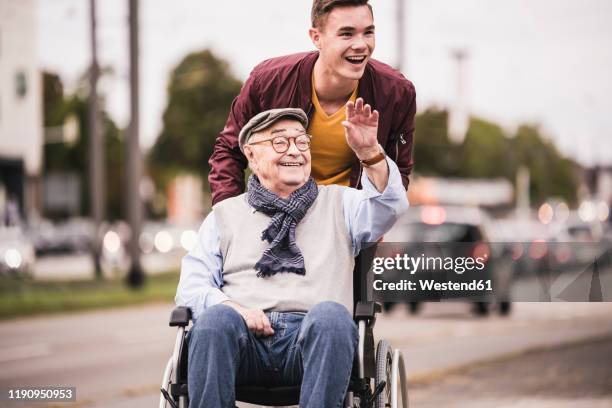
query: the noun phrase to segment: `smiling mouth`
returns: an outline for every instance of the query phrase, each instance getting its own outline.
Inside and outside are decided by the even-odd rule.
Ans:
[[[302,163],[282,163],[279,165],[283,166],[288,167],[298,167],[302,166]]]
[[[350,57],[345,57],[345,60],[354,65],[358,65],[362,63],[366,60],[366,56],[348,56]]]

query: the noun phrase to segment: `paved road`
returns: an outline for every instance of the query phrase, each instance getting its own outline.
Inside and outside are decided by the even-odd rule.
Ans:
[[[164,365],[171,351],[175,331],[167,327],[167,321],[172,304],[160,304],[135,308],[83,313],[73,315],[22,319],[0,323],[0,387],[34,385],[72,385],[77,387],[78,407],[97,407],[134,408],[155,406],[157,391]],[[376,335],[390,340],[393,345],[402,349],[406,357],[408,371],[412,380],[422,380],[451,369],[538,347],[548,347],[593,337],[612,336],[612,303],[589,304],[583,303],[519,303],[510,317],[475,318],[469,312],[469,304],[428,304],[419,316],[410,318],[404,310],[397,309],[392,314],[381,316],[376,324]]]
[[[460,408],[518,407],[525,408],[597,408],[612,407],[612,336],[608,338],[528,353],[517,357],[489,364],[480,365],[430,381],[411,384],[410,401],[413,407],[424,408],[443,408],[447,407]]]

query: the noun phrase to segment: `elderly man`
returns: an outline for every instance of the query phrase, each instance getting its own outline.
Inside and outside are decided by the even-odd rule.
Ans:
[[[408,205],[399,170],[394,162],[387,158],[377,141],[378,113],[360,99],[346,104],[346,120],[342,122],[348,143],[365,168],[362,178],[363,191],[336,185],[318,187],[311,177],[310,137],[306,132],[308,118],[301,109],[278,109],[262,112],[250,120],[240,132],[239,143],[254,174],[249,179],[247,192],[217,204],[203,222],[197,244],[183,260],[181,276],[176,298],[177,304],[191,307],[195,321],[189,342],[189,387],[192,407],[234,407],[236,384],[275,386],[301,384],[300,407],[322,408],[339,406],[347,390],[357,339],[357,330],[352,318],[352,276],[355,257],[365,243],[375,241],[387,231]]]

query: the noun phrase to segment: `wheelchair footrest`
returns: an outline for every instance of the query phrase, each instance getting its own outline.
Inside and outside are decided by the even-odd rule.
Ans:
[[[372,391],[368,380],[352,377],[349,383],[349,391],[352,391],[355,395],[359,397],[360,403],[359,408],[372,408],[375,397],[372,397]]]
[[[379,383],[376,386],[373,393],[372,394],[366,401],[366,406],[368,406],[374,403],[374,402],[380,393],[381,394],[385,388],[386,384],[386,380],[385,382],[384,380]]]
[[[178,408],[176,404],[172,399],[172,398],[168,393],[167,391],[162,388],[160,390],[166,401],[170,404],[172,408]]]

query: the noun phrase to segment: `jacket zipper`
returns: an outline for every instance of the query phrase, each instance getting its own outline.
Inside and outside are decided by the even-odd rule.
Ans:
[[[403,145],[407,143],[406,142],[403,136],[405,135],[402,132],[399,136],[398,140],[396,141],[395,148],[395,162],[397,162],[399,155],[399,143],[400,141]]]

